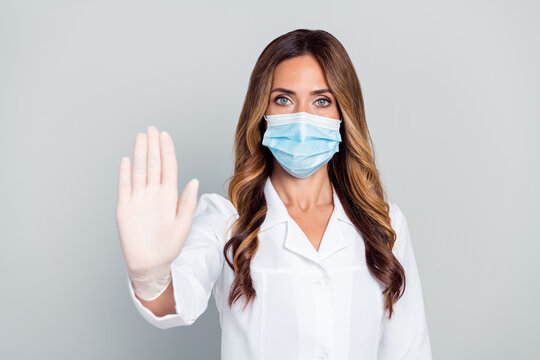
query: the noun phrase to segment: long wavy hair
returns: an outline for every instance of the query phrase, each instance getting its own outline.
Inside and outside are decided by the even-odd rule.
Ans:
[[[239,216],[232,225],[231,237],[227,242],[223,250],[226,261],[235,274],[227,302],[231,307],[240,297],[245,296],[246,305],[256,297],[250,273],[250,263],[258,248],[259,243],[258,232],[265,219],[267,207],[264,191],[265,181],[272,171],[273,158],[269,149],[261,144],[265,130],[264,115],[267,107],[275,68],[282,61],[302,55],[312,55],[322,68],[329,86],[336,99],[343,122],[340,128],[342,139],[339,150],[327,164],[329,178],[340,200],[347,215],[361,234],[365,244],[366,263],[372,275],[384,285],[384,307],[391,319],[394,304],[402,295],[405,289],[405,271],[391,251],[397,236],[391,225],[386,193],[381,183],[379,172],[375,164],[374,148],[366,122],[363,98],[358,78],[351,60],[342,44],[331,34],[323,30],[298,29],[280,36],[269,43],[259,56],[252,72],[236,131],[234,143],[234,173],[229,179],[228,197],[236,208]]]

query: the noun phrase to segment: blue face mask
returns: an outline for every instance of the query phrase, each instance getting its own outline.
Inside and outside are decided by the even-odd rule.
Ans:
[[[270,149],[273,155],[283,168],[292,175],[299,178],[309,177],[330,160],[335,153],[339,151],[339,144],[342,138],[339,131],[341,120],[314,115],[306,112],[293,113],[263,116],[267,122],[267,128],[263,138],[262,144]]]

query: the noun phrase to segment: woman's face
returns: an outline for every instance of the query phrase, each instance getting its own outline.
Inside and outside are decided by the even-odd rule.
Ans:
[[[312,114],[336,119],[340,118],[338,107],[335,99],[333,95],[330,91],[322,69],[316,59],[310,55],[305,55],[282,61],[276,68],[274,74],[269,101],[265,114],[270,115],[301,112],[307,112]]]

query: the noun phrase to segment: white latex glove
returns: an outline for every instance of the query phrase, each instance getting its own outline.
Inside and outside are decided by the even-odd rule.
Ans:
[[[178,256],[189,233],[195,209],[197,204],[198,180],[193,178],[185,187],[179,200],[177,186],[177,164],[173,140],[167,132],[158,132],[157,128],[150,126],[145,134],[140,132],[136,137],[133,152],[133,166],[127,156],[122,159],[119,172],[118,197],[116,212],[116,220],[123,254],[126,262],[128,274],[131,280],[136,295],[143,300],[150,301],[155,299],[165,291],[171,281],[170,264]]]

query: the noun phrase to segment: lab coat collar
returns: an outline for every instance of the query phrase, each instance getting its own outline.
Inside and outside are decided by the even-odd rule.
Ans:
[[[348,245],[348,239],[340,232],[341,221],[352,225],[352,223],[346,214],[344,210],[337,194],[333,186],[333,194],[334,208],[318,251],[316,250],[296,223],[290,216],[284,204],[273,186],[269,176],[265,182],[264,192],[267,204],[267,211],[265,219],[261,226],[260,231],[266,230],[278,224],[283,223],[287,223],[287,235],[284,243],[284,247],[309,259],[319,263],[327,257]]]

